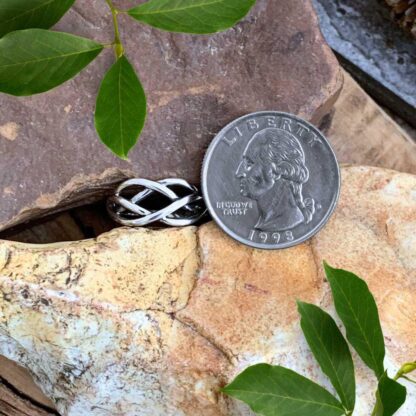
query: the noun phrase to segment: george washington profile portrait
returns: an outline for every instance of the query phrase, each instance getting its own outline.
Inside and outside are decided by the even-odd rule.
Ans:
[[[305,163],[305,155],[301,145],[297,138],[288,131],[276,128],[267,128],[253,135],[245,150],[237,170],[236,175],[240,182],[240,194],[256,201],[260,214],[255,229],[266,232],[290,230],[302,223],[308,224],[312,220],[315,213],[315,201],[311,198],[304,198],[303,191],[303,185],[309,180],[309,172]]]

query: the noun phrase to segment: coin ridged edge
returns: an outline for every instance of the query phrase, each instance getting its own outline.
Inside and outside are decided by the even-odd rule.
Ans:
[[[329,141],[323,133],[315,126],[308,121],[296,115],[290,113],[279,111],[270,110],[268,111],[260,111],[246,114],[230,122],[218,132],[209,145],[204,157],[201,170],[201,189],[208,211],[215,222],[227,235],[246,246],[258,249],[269,250],[276,250],[289,248],[303,243],[312,238],[325,226],[332,216],[338,203],[340,197],[341,183],[341,170],[335,153]],[[315,228],[294,242],[287,242],[277,246],[258,243],[250,243],[231,230],[227,229],[215,212],[208,197],[207,176],[207,169],[214,149],[225,131],[229,130],[231,126],[239,123],[247,118],[262,116],[268,115],[279,116],[286,116],[294,119],[302,123],[305,123],[313,129],[315,133],[324,138],[326,146],[328,147],[333,158],[337,169],[337,191],[324,217]]]

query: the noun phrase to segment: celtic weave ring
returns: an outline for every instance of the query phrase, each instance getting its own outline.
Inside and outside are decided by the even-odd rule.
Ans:
[[[131,179],[124,182],[117,188],[114,196],[108,199],[107,208],[110,216],[117,222],[123,225],[130,226],[144,226],[156,222],[161,222],[167,225],[174,226],[185,226],[194,224],[204,217],[207,211],[204,201],[197,188],[184,180],[173,178],[169,178],[157,182],[145,179]],[[166,206],[160,209],[145,207],[141,205],[146,200],[159,195],[163,200],[169,202]],[[136,192],[131,196],[132,191]]]

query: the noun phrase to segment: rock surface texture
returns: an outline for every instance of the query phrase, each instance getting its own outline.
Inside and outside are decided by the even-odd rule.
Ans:
[[[416,57],[416,46],[413,38],[403,31],[391,21],[390,11],[383,1],[373,0],[313,0],[320,19],[321,27],[325,37],[332,49],[345,59],[344,66],[359,79],[369,93],[384,105],[416,127],[416,69],[414,64]],[[406,2],[393,0],[390,2],[405,10]]]
[[[316,15],[309,0],[259,0],[247,18],[231,30],[212,36],[196,36],[166,33],[140,24],[124,16],[120,16],[122,35],[128,55],[139,73],[148,96],[148,119],[139,143],[128,162],[117,159],[100,143],[93,126],[93,111],[100,80],[113,61],[112,51],[106,49],[97,60],[73,80],[50,92],[25,99],[0,95],[0,195],[2,202],[0,213],[0,229],[49,212],[82,203],[108,192],[116,182],[133,175],[154,179],[169,177],[181,177],[198,184],[200,165],[206,148],[216,133],[230,121],[248,112],[273,109],[292,112],[316,122],[330,110],[341,88],[342,78],[337,61],[321,36]],[[103,0],[79,0],[56,28],[107,43],[113,38],[111,16]],[[117,1],[120,8],[128,8],[138,1]]]
[[[295,301],[300,299],[320,305],[333,313],[330,292],[322,271],[322,260],[355,272],[366,279],[378,303],[387,349],[386,365],[392,371],[416,356],[416,184],[416,176],[381,169],[362,167],[347,167],[342,170],[343,188],[339,206],[328,225],[311,241],[290,249],[278,251],[260,251],[243,246],[228,238],[212,222],[199,228],[169,229],[160,231],[117,229],[94,240],[50,245],[31,245],[4,241],[0,243],[0,353],[30,369],[39,385],[54,402],[62,415],[75,416],[246,416],[251,414],[245,406],[220,395],[217,390],[248,365],[261,362],[284,365],[303,373],[330,388],[328,381],[315,363],[300,330]],[[376,381],[356,355],[358,392],[357,416],[370,415]],[[408,401],[397,416],[413,416],[416,403],[416,387],[409,385]]]
[[[328,138],[336,152],[339,161],[343,163],[376,166],[416,174],[416,130],[407,132],[403,129],[379,106],[369,97],[348,73],[344,70],[344,85],[339,98],[330,114],[323,119],[320,128]]]

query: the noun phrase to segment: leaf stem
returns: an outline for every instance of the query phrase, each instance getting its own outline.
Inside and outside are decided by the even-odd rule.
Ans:
[[[119,12],[119,11],[113,4],[112,0],[106,0],[107,3],[111,11],[113,20],[114,30],[114,40],[113,45],[114,49],[117,59],[124,55],[124,48],[121,41],[118,22],[117,16]]]
[[[371,416],[376,416],[378,413],[379,415],[381,403],[378,394],[376,396],[376,402],[373,410],[371,414]]]
[[[416,362],[412,362],[414,363],[405,363],[399,370],[396,374],[393,379],[394,381],[398,381],[401,377],[407,379],[406,374],[415,370],[416,368]],[[371,415],[372,416],[376,416],[379,410],[380,405],[381,405],[378,395],[376,397],[376,401],[375,406]]]
[[[409,362],[402,365],[402,366],[397,373],[394,379],[396,381],[401,378],[405,378],[406,375],[416,370],[416,362]]]

